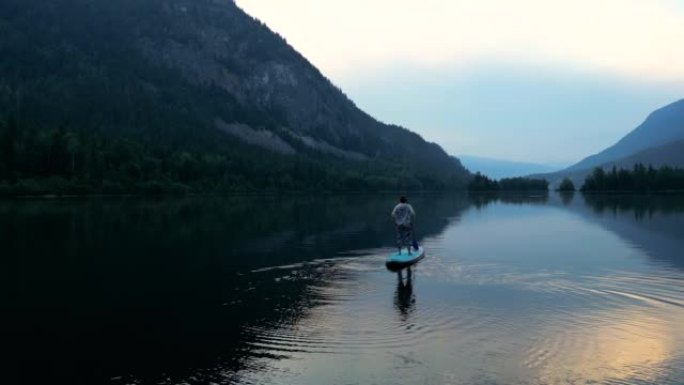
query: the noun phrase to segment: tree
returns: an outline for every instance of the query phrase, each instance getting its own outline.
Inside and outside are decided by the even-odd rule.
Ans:
[[[638,192],[645,193],[659,191],[680,191],[684,189],[684,169],[675,168],[664,166],[656,170],[651,165],[647,168],[641,164],[636,164],[632,170],[624,169],[617,170],[615,167],[607,173],[600,168],[595,169],[586,179],[581,189],[584,192],[603,192],[607,191]]]
[[[571,179],[567,177],[565,177],[560,184],[557,190],[557,191],[562,192],[574,192],[576,189]]]
[[[495,180],[493,180],[484,175],[479,172],[477,172],[472,179],[468,185],[468,190],[472,192],[493,191],[499,191],[500,189],[499,183]]]

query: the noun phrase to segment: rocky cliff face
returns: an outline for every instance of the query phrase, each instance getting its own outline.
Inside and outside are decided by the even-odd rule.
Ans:
[[[139,36],[138,46],[149,60],[179,69],[188,80],[198,85],[218,88],[228,93],[241,103],[257,107],[279,117],[277,127],[266,127],[272,131],[274,141],[289,141],[327,154],[344,158],[360,160],[377,157],[392,159],[408,157],[425,173],[447,171],[450,167],[454,171],[463,172],[456,161],[449,164],[448,156],[437,146],[427,143],[402,128],[381,124],[357,108],[347,97],[304,58],[278,36],[261,23],[247,15],[230,1],[211,1],[169,0],[160,7],[158,15],[174,27],[163,37]],[[250,127],[256,131],[265,127]]]
[[[4,0],[0,6],[0,29],[3,33],[0,52],[5,59],[0,65],[0,118],[18,115],[25,124],[44,129],[59,126],[81,130],[98,130],[110,135],[123,135],[146,146],[162,144],[164,148],[195,149],[249,161],[253,147],[264,151],[265,156],[303,157],[308,162],[333,165],[366,177],[381,176],[407,178],[428,183],[462,185],[468,174],[457,159],[451,158],[438,146],[403,128],[380,123],[362,111],[303,57],[262,23],[246,14],[230,0],[122,0],[102,1],[74,0]]]

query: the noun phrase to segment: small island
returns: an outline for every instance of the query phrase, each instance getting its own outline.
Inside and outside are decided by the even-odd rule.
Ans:
[[[556,190],[557,191],[563,193],[575,192],[576,188],[573,182],[570,178],[566,177],[565,177]]]

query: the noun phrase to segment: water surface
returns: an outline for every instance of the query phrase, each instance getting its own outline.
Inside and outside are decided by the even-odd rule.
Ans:
[[[12,289],[11,308],[17,319],[14,350],[17,383],[224,384],[684,384],[684,214],[683,197],[550,196],[504,198],[424,195],[410,198],[418,214],[417,232],[428,256],[410,272],[399,275],[385,270],[384,258],[392,248],[393,234],[388,215],[395,201],[393,196],[273,197],[230,197],[151,200],[131,199],[28,201],[0,202],[0,242]]]

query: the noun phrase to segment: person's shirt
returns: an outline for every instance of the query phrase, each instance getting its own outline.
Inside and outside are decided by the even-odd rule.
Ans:
[[[397,226],[411,226],[414,218],[415,214],[414,210],[410,204],[406,203],[400,203],[396,205],[392,211],[392,216]]]

